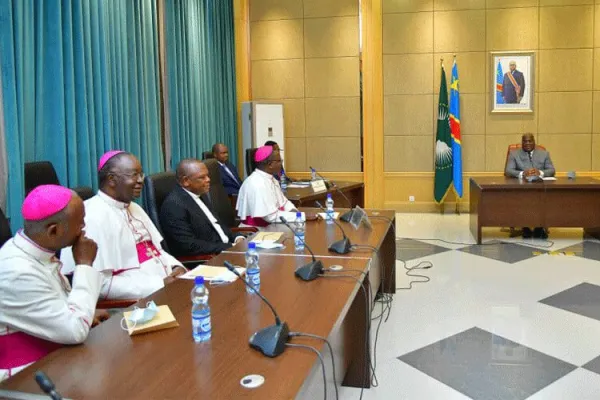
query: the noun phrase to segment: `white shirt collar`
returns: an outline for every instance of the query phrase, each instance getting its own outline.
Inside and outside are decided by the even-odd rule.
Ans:
[[[98,196],[109,205],[116,208],[121,209],[126,209],[129,207],[129,203],[124,203],[117,200],[111,197],[105,193],[101,190],[98,191]]]
[[[257,168],[256,170],[255,168],[255,172],[259,174],[258,175],[264,178],[271,180],[275,180],[275,178],[270,174]]]
[[[51,262],[53,257],[55,257],[55,252],[51,250],[46,249],[42,247],[37,244],[25,234],[23,230],[19,230],[13,239],[15,246],[34,258],[40,261],[40,262],[47,263]]]

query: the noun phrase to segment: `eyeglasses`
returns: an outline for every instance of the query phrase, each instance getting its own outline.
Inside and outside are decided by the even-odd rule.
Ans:
[[[118,176],[132,178],[137,181],[138,179],[144,180],[145,176],[146,175],[142,172],[124,173],[110,172],[110,173],[116,176]]]

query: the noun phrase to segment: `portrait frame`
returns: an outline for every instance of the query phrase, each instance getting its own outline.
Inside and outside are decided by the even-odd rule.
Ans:
[[[530,114],[534,112],[535,70],[535,52],[531,51],[500,51],[490,53],[490,68],[491,74],[490,101],[491,107],[490,112],[497,114],[512,114],[516,113],[525,114]],[[514,62],[514,71],[511,69]]]

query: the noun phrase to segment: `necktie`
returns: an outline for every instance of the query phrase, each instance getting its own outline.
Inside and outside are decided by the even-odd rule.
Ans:
[[[533,167],[532,152],[529,152],[528,154],[530,162],[532,165]]]

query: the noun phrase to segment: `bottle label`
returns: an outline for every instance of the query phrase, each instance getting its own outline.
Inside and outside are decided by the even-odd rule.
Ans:
[[[253,286],[258,287],[260,284],[260,275],[258,271],[254,271],[250,273],[249,274],[249,281]]]
[[[192,325],[195,331],[199,329],[202,333],[207,333],[211,332],[211,324],[210,313],[208,314],[203,315],[200,317],[193,317],[192,320]]]

